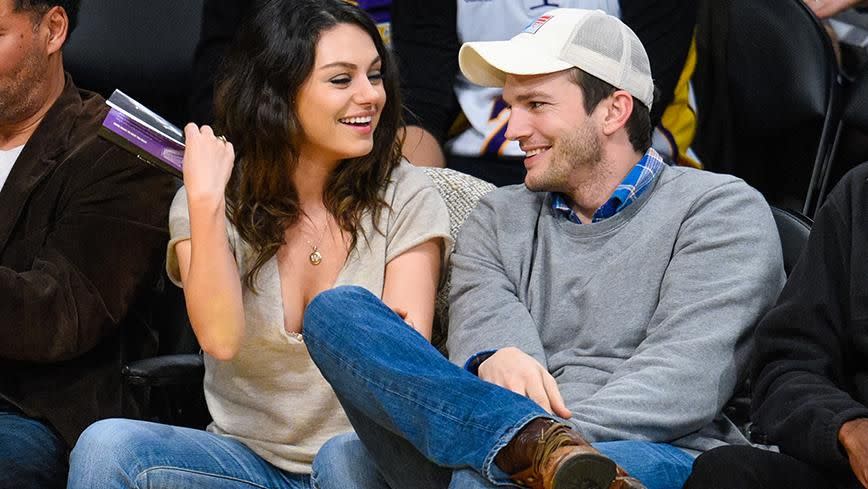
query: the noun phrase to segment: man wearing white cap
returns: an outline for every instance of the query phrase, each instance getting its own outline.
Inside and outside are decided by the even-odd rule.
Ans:
[[[338,438],[325,445],[314,463],[314,478],[321,489],[344,487],[480,488],[514,484],[547,489],[626,487],[681,488],[697,453],[723,444],[748,442],[720,411],[744,374],[753,325],[776,298],[784,279],[779,241],[771,212],[760,194],[737,178],[663,164],[650,145],[649,109],[654,91],[647,55],[634,33],[616,18],[598,11],[558,9],[547,12],[510,41],[466,43],[459,54],[460,67],[469,81],[503,87],[504,99],[512,107],[507,133],[526,153],[526,184],[498,189],[486,196],[463,225],[453,257],[448,363],[372,295],[349,287],[324,292],[311,303],[305,315],[305,339],[312,357],[334,388],[358,434]]]
[[[619,18],[634,31],[645,46],[659,93],[651,112],[651,120],[655,127],[651,144],[663,156],[681,165],[699,166],[689,149],[695,133],[696,117],[691,100],[690,78],[696,64],[695,50],[691,45],[696,23],[697,2],[689,0],[447,0],[433,2],[429,0],[393,0],[391,22],[392,45],[402,72],[402,101],[406,106],[407,132],[403,147],[406,156],[414,163],[448,167],[486,179],[499,186],[520,183],[524,180],[523,154],[517,142],[504,138],[509,112],[501,98],[502,88],[475,85],[459,74],[458,53],[462,42],[504,40],[510,38],[546,11],[557,8],[599,9]]]

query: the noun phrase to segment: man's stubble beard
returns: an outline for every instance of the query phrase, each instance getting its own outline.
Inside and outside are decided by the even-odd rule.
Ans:
[[[602,143],[589,120],[574,132],[556,141],[552,149],[551,160],[549,165],[539,177],[525,182],[528,189],[532,191],[540,191],[569,193],[574,190],[582,191],[582,189],[571,189],[570,184],[578,171],[589,176],[594,176],[602,166]],[[591,186],[597,178],[583,178],[580,187]]]
[[[42,100],[41,94],[47,89],[46,85],[48,78],[48,65],[47,60],[40,59],[39,53],[34,50],[29,53],[21,62],[19,69],[9,76],[0,78],[0,127],[20,122],[38,111]]]

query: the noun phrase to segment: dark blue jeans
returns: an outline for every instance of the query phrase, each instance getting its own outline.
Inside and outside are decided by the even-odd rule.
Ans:
[[[470,469],[492,483],[509,485],[507,476],[493,463],[495,455],[532,419],[550,416],[533,401],[480,379],[445,359],[434,347],[375,296],[361,287],[343,286],[321,293],[307,307],[304,319],[304,338],[311,357],[334,389],[356,431],[388,483],[393,488],[447,487],[455,470]],[[395,464],[396,454],[403,460]]]
[[[313,486],[323,489],[351,487],[359,489],[413,488],[418,489],[472,489],[511,485],[506,475],[493,462],[495,455],[528,422],[534,418],[551,416],[533,401],[480,379],[448,361],[420,335],[370,292],[358,287],[339,287],[319,294],[307,307],[304,322],[305,342],[314,361],[334,389],[357,433],[336,438],[323,446],[313,465]],[[694,458],[670,444],[636,441],[615,441],[593,444],[602,452],[620,464],[651,488],[680,488],[689,473]]]
[[[68,467],[68,448],[65,443],[51,427],[41,421],[27,417],[16,408],[0,398],[0,489],[60,489],[65,487]]]

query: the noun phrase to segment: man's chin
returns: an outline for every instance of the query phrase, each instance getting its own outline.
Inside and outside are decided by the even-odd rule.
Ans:
[[[546,184],[538,179],[533,178],[529,175],[525,177],[524,183],[527,189],[534,192],[544,192],[549,191]]]
[[[534,171],[531,169],[525,176],[524,183],[527,189],[536,192],[546,192],[551,190],[551,183],[546,174]]]

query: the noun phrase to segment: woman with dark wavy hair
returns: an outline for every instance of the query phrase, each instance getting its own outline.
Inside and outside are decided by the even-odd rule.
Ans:
[[[309,488],[312,461],[320,446],[334,436],[352,430],[338,400],[311,360],[304,343],[303,319],[306,306],[321,291],[340,285],[357,285],[371,292],[427,339],[431,334],[435,294],[443,261],[451,245],[447,209],[427,176],[400,159],[400,108],[396,68],[373,23],[362,11],[339,0],[272,0],[264,2],[244,25],[225,62],[216,92],[217,128],[186,126],[184,183],[171,208],[167,267],[172,280],[183,286],[190,320],[205,355],[205,395],[213,420],[207,432],[138,421],[108,420],[93,424],[81,437],[71,459],[70,488],[133,487],[254,487]]]

